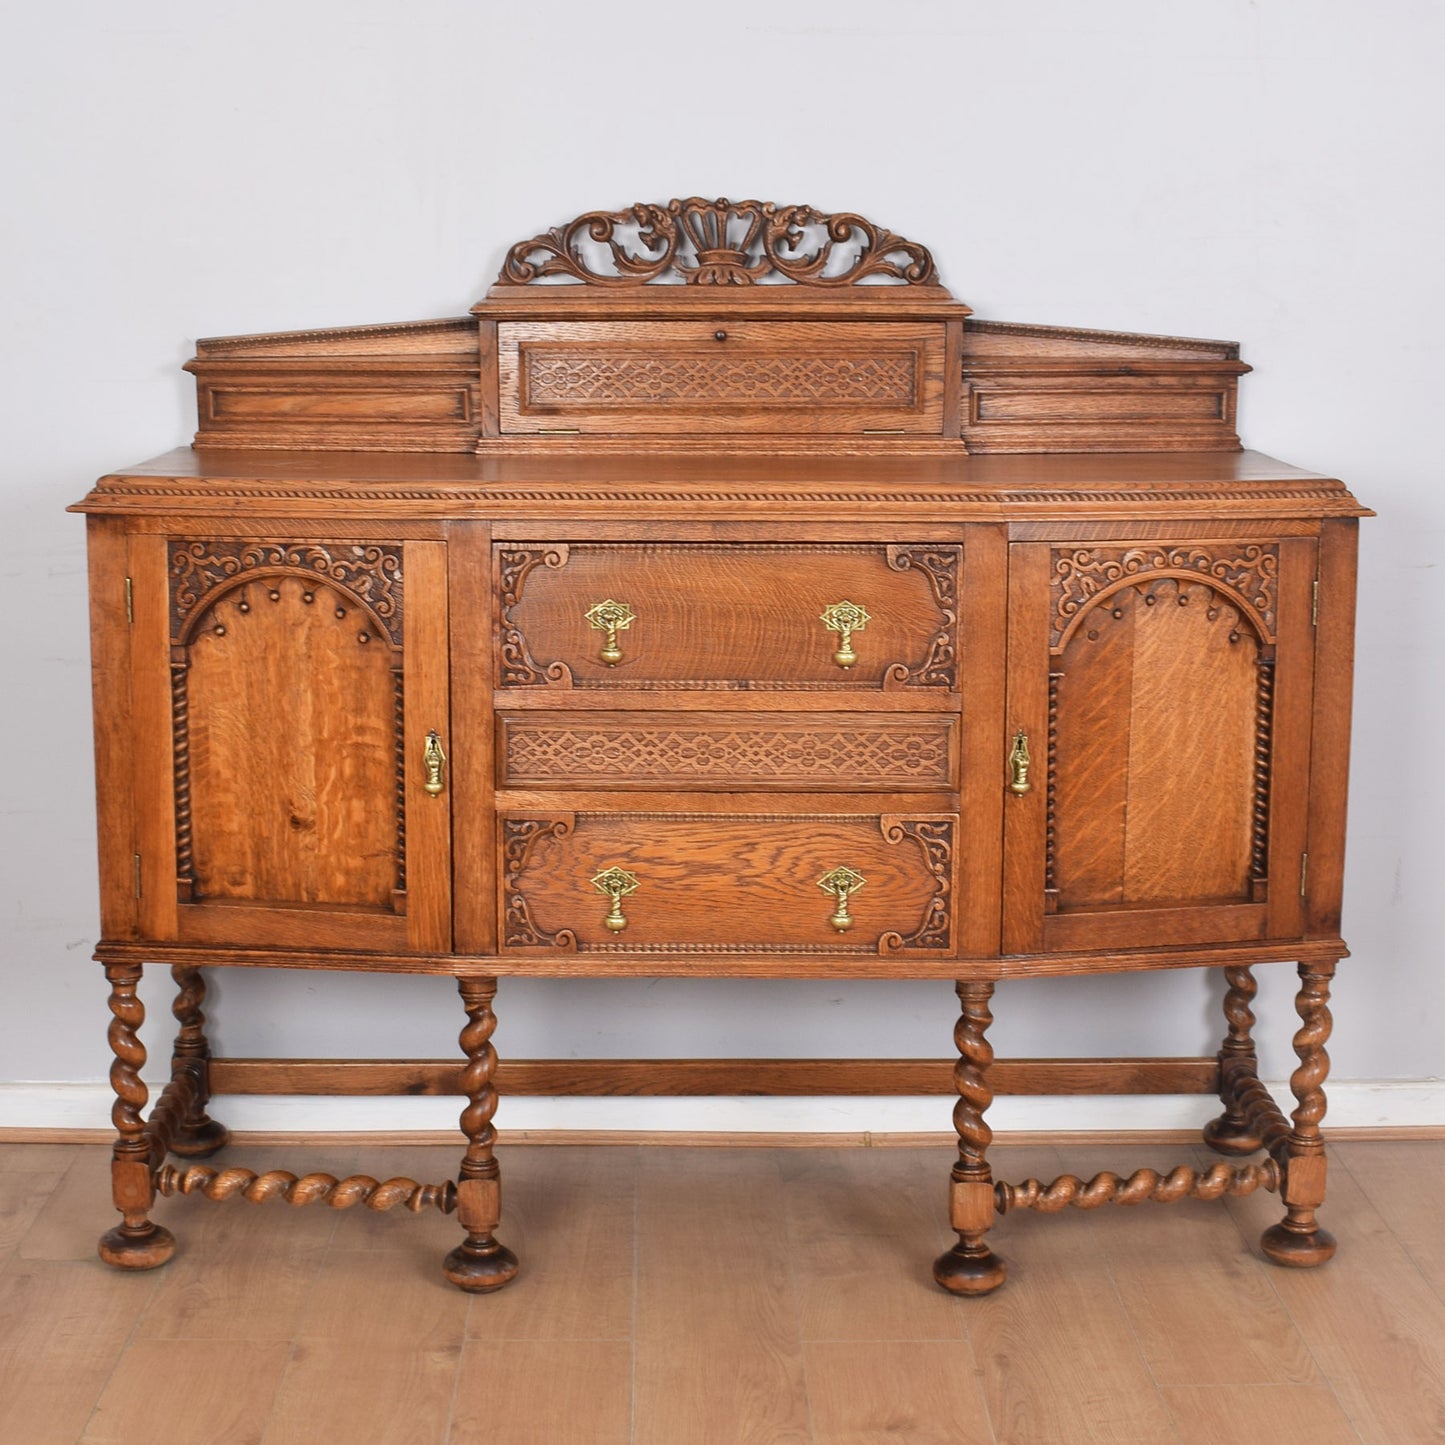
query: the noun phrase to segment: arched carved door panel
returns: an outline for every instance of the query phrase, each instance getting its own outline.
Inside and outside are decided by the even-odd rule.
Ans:
[[[1009,733],[1025,732],[1031,756],[1029,791],[1007,799],[1004,951],[1099,949],[1286,937],[1300,933],[1299,882],[1305,835],[1313,640],[1310,606],[1316,546],[1310,538],[1015,544],[1010,563]]]
[[[446,739],[446,552],[442,542],[318,541],[310,538],[145,536],[131,540],[135,584],[134,705],[139,712],[167,710],[166,726],[146,735],[165,739],[169,751],[137,757],[138,790],[143,800],[136,881],[151,936],[206,942],[235,938],[237,910],[245,910],[245,930],[261,944],[387,950],[449,947],[450,825],[447,796],[427,792],[424,755],[430,730]]]

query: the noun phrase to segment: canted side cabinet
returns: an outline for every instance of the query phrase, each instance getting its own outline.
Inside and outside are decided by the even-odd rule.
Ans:
[[[444,1270],[464,1290],[500,1288],[518,1267],[501,1242],[493,998],[502,975],[953,978],[959,995],[950,1224],[959,1239],[934,1268],[945,1289],[984,1294],[1005,1278],[986,1236],[1006,1211],[1277,1190],[1285,1212],[1262,1246],[1280,1264],[1321,1263],[1328,983],[1339,958],[1356,519],[1366,514],[1340,483],[1239,450],[1231,419],[1240,364],[1233,345],[978,322],[937,283],[927,250],[856,216],[698,198],[587,216],[514,247],[491,294],[466,320],[202,342],[197,447],[106,476],[80,505],[90,528],[104,967],[111,987],[117,1225],[101,1239],[102,1258],[127,1269],[163,1264],[175,1240],[148,1217],[156,1192],[456,1211],[464,1234]],[[455,975],[464,1004],[460,1068],[432,1070],[431,1087],[465,1094],[459,1176],[442,1183],[266,1173],[196,1163],[228,1138],[206,1107],[238,1074],[205,1041],[203,966],[330,968]],[[1223,1102],[1204,1139],[1227,1158],[1210,1169],[1005,1183],[991,1177],[987,1115],[996,1076],[1036,1092],[1109,1087],[1110,1061],[992,1066],[990,996],[998,978],[1183,967],[1224,970],[1226,1034],[1217,1060],[1180,1061]],[[1256,1076],[1252,965],[1291,961],[1300,971],[1293,1112],[1284,1114]],[[171,967],[178,988],[171,1082],[147,1114],[137,985],[145,965]]]

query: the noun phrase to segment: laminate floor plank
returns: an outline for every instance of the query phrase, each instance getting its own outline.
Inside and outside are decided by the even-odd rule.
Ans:
[[[20,1243],[43,1212],[64,1177],[63,1171],[48,1172],[0,1172],[0,1261],[4,1260]]]
[[[1305,1270],[1270,1267],[1271,1281],[1348,1419],[1368,1445],[1413,1445],[1445,1440],[1445,1305],[1348,1169],[1332,1167],[1321,1220],[1339,1239],[1338,1254],[1324,1266]],[[1282,1216],[1277,1198],[1257,1195],[1229,1202],[1228,1208],[1251,1247],[1257,1251],[1260,1233]]]
[[[788,1247],[779,1151],[769,1150],[668,1149],[642,1152],[638,1169],[635,1406],[634,1445],[806,1445],[810,1442],[799,1326]]]
[[[627,1445],[631,1436],[632,1351],[624,1341],[475,1341],[463,1347],[447,1445]],[[692,1444],[692,1436],[675,1435],[669,1445]]]
[[[1332,1158],[1347,1170],[1440,1296],[1445,1299],[1445,1231],[1441,1224],[1445,1214],[1445,1146],[1433,1142],[1381,1141],[1331,1145]]]
[[[1318,1381],[1319,1374],[1307,1345],[1273,1288],[1272,1269],[1241,1243],[1237,1227],[1220,1202],[1185,1199],[1167,1205],[1149,1201],[1133,1205],[1108,1204],[1086,1213],[1097,1247],[1107,1256],[1117,1291],[1155,1382],[1161,1386],[1273,1384],[1292,1385]],[[1070,1150],[1069,1163],[1084,1178],[1107,1169],[1126,1177],[1132,1170],[1148,1166],[1163,1175],[1179,1163],[1202,1170],[1221,1159],[1202,1147],[1088,1147]]]
[[[14,1257],[0,1272],[0,1441],[5,1445],[74,1445],[86,1426],[96,1402],[122,1356],[137,1320],[158,1285],[156,1274],[113,1271],[96,1260],[86,1263],[30,1261]]]
[[[381,1331],[331,1338],[302,1337],[296,1344],[261,1437],[264,1445],[314,1445],[323,1441],[376,1442],[383,1445],[436,1445],[445,1441],[461,1355],[461,1345],[416,1346],[401,1320],[392,1334]]]
[[[277,1199],[259,1205],[237,1197],[220,1203],[195,1197],[186,1201],[193,1215],[177,1231],[178,1253],[161,1272],[161,1284],[136,1329],[139,1340],[204,1339],[289,1342],[294,1338],[318,1270],[342,1212],[321,1203],[298,1207]],[[298,1173],[322,1171],[345,1175],[353,1162],[350,1151],[297,1150]],[[281,1151],[271,1148],[258,1156],[244,1150],[229,1151],[227,1161],[253,1169],[284,1167]]]
[[[1335,1148],[1324,1222],[1340,1237],[1339,1256],[1317,1271],[1284,1271],[1262,1260],[1257,1238],[1283,1211],[1276,1196],[1008,1215],[990,1237],[1011,1268],[1005,1289],[982,1300],[956,1300],[932,1286],[927,1263],[946,1243],[947,1149],[509,1147],[503,1150],[503,1237],[523,1259],[518,1281],[497,1295],[466,1297],[441,1279],[441,1258],[460,1238],[455,1217],[165,1198],[153,1211],[178,1237],[177,1259],[154,1273],[114,1272],[94,1258],[97,1236],[112,1223],[108,1147],[6,1145],[0,1173],[0,1228],[12,1251],[0,1266],[0,1445],[222,1445],[380,1439],[394,1445],[932,1445],[1071,1445],[1268,1438],[1272,1445],[1419,1445],[1445,1439],[1445,1322],[1438,1200],[1445,1185],[1445,1143],[1352,1142]],[[454,1174],[461,1146],[297,1148],[233,1149],[214,1162],[440,1181]],[[1070,1145],[1063,1150],[1003,1144],[991,1151],[996,1175],[1010,1180],[1214,1161],[1202,1148]]]
[[[994,1445],[995,1439],[971,1351],[962,1340],[810,1343],[804,1345],[813,1445]]]
[[[1115,1289],[1107,1250],[1097,1228],[1099,1211],[1069,1211],[1046,1217],[1028,1210],[1007,1215],[996,1230],[991,1246],[1009,1261],[1010,1279],[999,1292],[967,1302],[967,1325],[998,1445],[1090,1445],[1097,1443],[1172,1441],[1175,1437],[1167,1409]],[[1000,1150],[1000,1172],[1017,1181],[1022,1173],[1045,1180],[1065,1170],[1055,1151],[1038,1151],[1018,1169]],[[1117,1172],[1127,1172],[1129,1147],[1111,1149]],[[1086,1172],[1076,1150],[1065,1156],[1071,1172]]]
[[[947,1181],[953,1153],[936,1149],[890,1149],[888,1161],[880,1163],[877,1150],[796,1150],[782,1158],[787,1229],[803,1340],[963,1340],[964,1328],[959,1302],[938,1288],[932,1277],[931,1262],[952,1241],[947,1229]]]
[[[471,1337],[544,1340],[591,1339],[627,1340],[632,1336],[634,1303],[636,1191],[639,1153],[635,1148],[552,1146],[502,1151],[502,1224],[497,1237],[517,1254],[521,1266],[516,1280],[500,1292],[475,1298],[470,1325]]]
[[[249,1342],[244,1349],[222,1339],[134,1340],[124,1352],[98,1402],[78,1445],[231,1445],[259,1445],[292,1350],[291,1342]]]
[[[1362,1445],[1361,1438],[1343,1412],[1328,1385],[1321,1383],[1304,1385],[1188,1386],[1165,1387],[1162,1393],[1171,1411],[1180,1445],[1220,1445],[1224,1442],[1258,1439],[1272,1445]]]

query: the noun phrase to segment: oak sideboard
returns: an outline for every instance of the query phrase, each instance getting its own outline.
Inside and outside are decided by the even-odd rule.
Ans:
[[[509,1078],[491,1043],[497,980],[506,976],[947,979],[956,983],[951,1246],[934,1267],[945,1289],[981,1295],[1004,1281],[988,1230],[1007,1211],[1278,1191],[1284,1212],[1261,1246],[1280,1265],[1317,1265],[1335,1246],[1322,1226],[1329,981],[1345,951],[1340,922],[1358,503],[1341,483],[1240,449],[1234,409],[1243,364],[1233,343],[981,321],[941,285],[928,250],[857,215],[698,197],[584,216],[514,245],[489,295],[461,319],[204,340],[193,362],[200,424],[192,447],[105,475],[79,505],[89,529],[104,970],[110,986],[116,1225],[100,1241],[101,1258],[124,1269],[164,1264],[175,1239],[149,1216],[156,1193],[455,1211],[463,1234],[444,1271],[463,1290],[495,1290],[518,1270],[503,1243],[493,1113]],[[211,1058],[202,967],[316,968],[455,976],[464,1006],[461,1056],[390,1083],[465,1096],[458,1177],[438,1183],[225,1168],[198,1162],[227,1143],[209,1100],[267,1072],[274,1091],[320,1092],[304,1063]],[[1217,1057],[1151,1063],[1153,1087],[1217,1092],[1223,1109],[1203,1137],[1224,1158],[1211,1168],[1006,1183],[991,1176],[987,1111],[995,1092],[1144,1091],[1128,1060],[992,1061],[990,999],[997,979],[1179,968],[1222,969],[1225,1031]],[[1290,1114],[1257,1077],[1251,968],[1275,962],[1299,969]],[[170,967],[177,985],[171,1079],[148,1114],[138,985],[144,966]],[[891,1060],[900,1092],[919,1092],[920,1065]]]

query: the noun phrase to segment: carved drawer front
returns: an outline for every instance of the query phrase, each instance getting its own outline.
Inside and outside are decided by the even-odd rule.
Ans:
[[[498,716],[498,787],[651,788],[862,790],[949,789],[955,787],[956,719],[948,714],[873,715],[843,714],[545,712],[506,713]]]
[[[903,546],[740,544],[508,544],[495,548],[500,635],[497,682],[500,688],[891,690],[897,688],[958,689],[957,617],[961,548],[950,545]]]
[[[952,950],[957,815],[833,814],[792,815],[563,812],[503,813],[499,818],[501,943],[504,952],[763,954],[946,954]]]
[[[501,431],[506,435],[565,430],[618,434],[728,432],[850,434],[873,431],[940,436],[943,428],[944,332],[943,323],[733,321],[500,323],[498,330]]]

